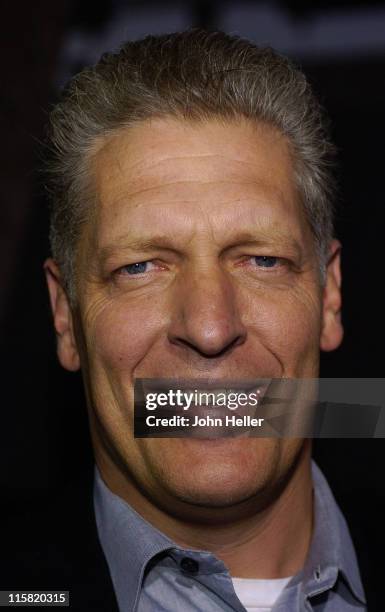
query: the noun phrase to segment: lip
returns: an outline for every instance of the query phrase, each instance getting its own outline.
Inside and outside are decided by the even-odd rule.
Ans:
[[[217,379],[177,379],[136,379],[140,384],[141,397],[137,396],[138,406],[146,407],[146,395],[151,392],[156,394],[161,393],[166,394],[171,390],[189,393],[188,397],[173,396],[163,397],[165,405],[159,404],[157,408],[157,416],[163,417],[178,416],[188,416],[196,426],[190,429],[185,429],[184,424],[171,432],[172,436],[205,439],[209,440],[217,438],[249,437],[249,435],[263,436],[254,432],[252,421],[234,422],[235,428],[229,425],[227,419],[223,422],[225,416],[232,415],[239,417],[256,417],[263,418],[265,428],[263,432],[277,433],[292,431],[301,415],[298,411],[302,404],[296,402],[298,379],[257,378],[240,381]],[[240,404],[239,398],[232,398],[233,405],[228,398],[215,398],[206,403],[207,398],[199,399],[199,392],[214,393],[244,393],[249,399],[243,397]],[[196,417],[206,420],[208,416],[219,421],[210,421],[199,423],[195,421]],[[250,397],[252,393],[258,393],[258,402],[255,404],[255,398]],[[198,397],[191,396],[196,390]]]
[[[187,380],[175,379],[139,379],[142,387],[143,401],[149,393],[163,393],[168,394],[171,390],[189,394],[197,392],[197,396],[193,398],[188,410],[189,416],[206,417],[222,417],[227,414],[236,414],[240,416],[253,415],[262,405],[272,379],[258,379],[252,381],[215,380],[192,379]],[[242,403],[237,403],[237,407],[230,408],[228,398],[225,404],[217,402],[217,397],[207,403],[195,403],[194,399],[200,401],[199,393],[214,393],[218,396],[226,394],[227,399],[230,394],[245,394],[248,398],[253,394],[258,396],[258,404],[252,403],[243,398]],[[165,415],[170,412],[177,415],[186,415],[187,411],[184,404],[169,403],[158,409]]]
[[[153,392],[166,392],[170,390],[180,390],[183,392],[202,391],[220,391],[228,393],[231,392],[239,392],[249,393],[254,390],[255,392],[258,388],[267,389],[271,382],[272,378],[264,378],[256,377],[252,379],[240,380],[216,378],[215,379],[203,378],[150,378],[136,379],[136,381],[141,383],[142,389],[144,393]]]

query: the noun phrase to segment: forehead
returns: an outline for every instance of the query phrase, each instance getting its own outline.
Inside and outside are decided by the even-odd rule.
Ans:
[[[289,144],[283,135],[269,126],[242,120],[229,122],[209,121],[197,123],[168,118],[150,120],[120,131],[103,141],[93,160],[93,165],[97,204],[93,224],[93,233],[98,242],[113,238],[124,237],[125,232],[149,229],[149,225],[161,227],[166,231],[183,232],[184,228],[198,227],[209,220],[211,228],[218,226],[218,231],[225,232],[235,225],[240,229],[268,222],[270,226],[287,226],[288,231],[297,232],[303,229],[304,221],[295,184],[293,164]]]

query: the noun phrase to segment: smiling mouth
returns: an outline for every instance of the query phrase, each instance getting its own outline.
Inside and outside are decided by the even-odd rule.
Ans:
[[[270,385],[272,379],[262,378],[244,381],[203,379],[141,379],[137,381],[141,386],[142,395],[145,402],[148,397],[157,398],[166,398],[161,405],[163,411],[182,412],[186,410],[194,410],[194,414],[201,413],[203,415],[209,411],[216,410],[223,413],[224,410],[237,411],[242,412],[242,408],[247,409],[261,405]]]
[[[213,392],[217,390],[224,390],[236,392],[249,392],[254,389],[259,387],[263,387],[271,383],[272,378],[263,378],[257,377],[252,379],[242,380],[215,378],[168,378],[141,378],[136,380],[141,382],[143,390],[147,392],[164,392],[171,389],[185,391],[190,391]]]
[[[135,379],[134,403],[135,437],[196,437],[203,438],[232,437],[247,435],[258,437],[285,437],[306,437],[311,430],[311,421],[314,402],[311,379],[269,378],[257,378],[253,380],[242,381],[189,379]],[[151,414],[151,422],[147,422],[147,416]],[[153,404],[148,405],[148,397]],[[310,382],[310,388],[306,385]]]

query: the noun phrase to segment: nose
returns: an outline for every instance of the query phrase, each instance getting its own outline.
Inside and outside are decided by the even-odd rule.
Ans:
[[[184,278],[179,280],[174,296],[173,316],[168,331],[168,338],[170,343],[188,350],[205,357],[219,357],[245,341],[246,337],[246,329],[242,323],[233,284],[226,272],[219,268],[214,270],[198,270],[186,274]]]

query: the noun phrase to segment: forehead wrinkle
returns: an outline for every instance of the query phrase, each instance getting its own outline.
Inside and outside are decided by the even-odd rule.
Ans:
[[[262,163],[257,159],[238,159],[232,155],[228,156],[219,152],[182,155],[175,155],[163,154],[161,158],[155,158],[150,148],[150,159],[145,155],[138,162],[137,157],[141,150],[133,147],[140,131],[132,139],[127,139],[127,130],[117,135],[122,137],[121,156],[116,150],[114,141],[108,141],[104,148],[104,155],[93,158],[98,167],[97,181],[102,201],[106,198],[108,202],[112,200],[111,196],[118,191],[124,192],[124,197],[133,197],[142,194],[148,194],[157,189],[168,188],[185,185],[190,187],[194,184],[203,186],[220,185],[248,186],[253,185],[278,192],[277,170],[279,171],[281,164],[273,170],[269,164]],[[200,158],[205,164],[203,177],[201,166],[192,170],[186,165],[177,171],[179,177],[181,173],[198,174],[197,178],[191,178],[187,176],[181,180],[171,176],[176,173],[173,162],[180,160],[191,160]],[[287,163],[284,163],[280,174],[283,179],[283,187],[279,193],[279,197],[286,199],[283,192],[292,191],[294,181],[290,180],[292,174],[285,171]],[[239,166],[244,170],[247,166],[251,171],[240,179],[238,171],[231,172],[231,166]],[[285,146],[280,152],[291,165]],[[229,161],[229,167],[225,168],[220,161],[224,159]],[[204,174],[211,171],[215,175],[205,179]],[[206,159],[211,158],[215,162],[211,168]],[[148,172],[135,173],[135,169],[142,168]],[[258,175],[260,165],[263,172]],[[229,180],[229,174],[236,174]],[[111,157],[115,162],[115,172]],[[176,145],[180,144],[177,138]],[[149,172],[148,169],[157,171]],[[144,129],[140,125],[139,130]],[[291,185],[287,185],[288,179]],[[119,174],[115,173],[118,168]]]
[[[163,206],[167,204],[197,203],[202,209],[202,213],[206,214],[209,210],[202,207],[206,205],[199,199],[197,201],[197,195],[191,194],[191,198],[186,198],[186,194],[179,195],[170,193],[165,199],[148,201],[147,199],[141,200],[142,195],[149,195],[152,193],[161,195],[162,190],[170,191],[170,188],[185,185],[191,189],[192,186],[200,187],[221,186],[225,188],[230,186],[237,187],[255,187],[261,192],[250,194],[247,198],[246,194],[218,200],[218,194],[215,194],[215,205],[224,206],[228,204],[236,205],[246,200],[250,201],[254,200],[257,206],[264,204],[271,205],[276,200],[287,202],[287,195],[281,188],[262,179],[236,181],[223,179],[224,180],[176,180],[137,189],[128,189],[123,186],[119,188],[119,195],[109,190],[106,198],[102,192],[99,200],[101,205],[110,206],[118,206],[127,200],[131,200],[130,204],[135,208],[141,204],[150,204],[156,206]],[[211,195],[209,190],[205,195],[208,197]],[[202,194],[198,194],[201,199]]]
[[[180,161],[188,161],[201,159],[206,162],[208,157],[209,158],[220,161],[224,160],[228,162],[242,166],[248,165],[255,169],[256,162],[254,161],[243,159],[239,159],[221,154],[216,153],[196,154],[191,153],[187,155],[167,155],[150,159],[146,156],[144,159],[137,162],[132,165],[128,165],[127,170],[130,171],[134,169],[145,169],[143,170],[152,169],[156,169],[160,166],[164,165],[164,163],[174,163]]]
[[[276,179],[277,173],[277,168],[273,174],[269,167],[263,167],[263,173],[258,177],[258,170],[262,166],[255,161],[242,161],[232,160],[224,156],[210,155],[204,156],[192,155],[184,157],[188,162],[200,158],[203,160],[212,159],[226,159],[230,162],[228,166],[221,163],[208,164],[206,160],[203,169],[205,174],[202,174],[202,166],[197,167],[184,165],[180,168],[175,165],[181,157],[172,157],[166,158],[170,161],[165,168],[162,160],[143,168],[146,170],[157,170],[157,172],[144,172],[141,174],[130,177],[130,168],[127,169],[128,179],[135,183],[139,183],[149,181],[153,181],[162,185],[164,180],[173,183],[178,182],[172,178],[176,173],[179,177],[181,172],[185,173],[185,177],[181,182],[190,182],[212,183],[219,182],[250,183],[270,183],[272,178]],[[236,165],[244,172],[245,166],[249,166],[251,171],[241,177],[235,166]],[[126,176],[123,171],[122,176]]]
[[[248,132],[248,148],[253,154],[254,144],[261,136],[276,144],[278,141],[285,151],[291,158],[291,143],[287,136],[275,127],[263,121],[255,121],[242,116],[232,119],[224,120],[215,116],[203,121],[188,120],[185,118],[170,116],[154,117],[138,121],[130,125],[116,129],[112,134],[102,136],[98,138],[94,151],[97,155],[106,153],[110,153],[110,149],[118,144],[126,153],[132,151],[132,156],[137,155],[137,149],[134,145],[139,135],[142,142],[144,136],[150,134],[149,143],[155,151],[152,138],[153,134],[163,133],[162,144],[168,144],[171,148],[176,140],[178,146],[181,140],[170,135],[175,128],[186,136],[184,140],[189,140],[194,144],[198,137],[202,145],[201,131],[205,126],[210,133],[210,127],[231,128],[235,127],[242,131]],[[188,155],[164,155],[157,160],[156,165],[168,160],[177,160],[213,157],[225,159],[242,164],[254,165],[253,161],[231,157],[217,152],[211,152],[205,153],[188,153]],[[141,159],[137,160],[128,167],[135,169],[147,161],[147,155]],[[212,148],[212,143],[209,137],[203,141],[205,146]],[[164,130],[168,126],[172,129],[164,134]],[[244,143],[240,150],[243,154],[245,150]]]
[[[128,156],[127,171],[156,168],[161,165],[169,162],[174,163],[180,161],[200,160],[205,161],[209,158],[220,161],[225,160],[233,164],[242,165],[249,165],[254,167],[255,161],[215,152],[179,154],[162,154],[160,157],[156,150],[142,156],[142,158],[137,159],[137,150],[133,148],[133,143],[130,139],[122,144],[118,141],[126,135],[124,131],[115,136],[109,137],[105,143],[96,147],[93,156],[93,160],[98,166],[102,159],[109,158],[109,162],[112,166],[112,158],[120,169],[121,165],[120,160],[122,156]],[[250,152],[253,153],[253,148],[250,143]],[[176,144],[180,146],[180,140]],[[169,143],[171,148],[173,143]],[[114,150],[118,146],[118,151]],[[242,151],[244,154],[244,147]]]
[[[127,133],[121,135],[122,141],[115,143],[106,143],[103,158],[99,157],[98,185],[99,189],[99,209],[104,218],[102,225],[107,226],[113,231],[113,225],[125,219],[129,220],[130,212],[148,205],[161,208],[168,204],[180,205],[190,203],[199,207],[203,218],[207,218],[212,210],[211,202],[216,208],[215,214],[230,203],[235,209],[244,199],[254,199],[257,206],[263,205],[271,208],[292,209],[293,195],[298,204],[298,198],[290,170],[291,160],[287,153],[287,143],[280,143],[279,155],[284,163],[270,165],[268,152],[267,159],[260,161],[258,157],[237,159],[239,151],[231,149],[229,156],[220,152],[173,155],[163,153],[162,157],[153,157],[151,145],[151,134],[147,131],[143,145],[150,153],[150,159],[144,154],[142,159],[136,160],[143,148],[134,146],[142,132],[142,126],[130,140]],[[176,173],[176,169],[172,167],[174,160],[190,160],[199,158],[209,167],[207,172],[202,172],[202,164],[192,170],[199,175],[192,179],[182,173],[191,174],[188,164],[181,164],[182,178],[169,176]],[[150,168],[151,172],[131,177],[133,168]],[[229,173],[235,165],[241,167],[243,174],[235,169],[233,177],[229,178]],[[249,137],[245,144],[252,155],[252,145],[254,141]],[[166,135],[166,146],[171,146],[174,140]],[[206,162],[208,158],[214,159],[213,168]],[[229,160],[228,167],[223,167],[222,159]],[[114,160],[119,171],[119,176],[114,169]],[[277,172],[282,179],[278,181]],[[122,155],[117,154],[120,148]],[[176,145],[180,142],[176,137]],[[163,140],[160,147],[162,152]]]
[[[255,240],[257,235],[264,236],[265,241],[274,240],[288,241],[288,236],[293,235],[293,228],[290,222],[290,215],[282,217],[282,211],[277,215],[268,198],[231,198],[215,201],[216,210],[210,205],[194,198],[187,200],[176,198],[161,200],[132,203],[130,207],[124,208],[125,195],[121,197],[123,211],[128,215],[114,215],[116,222],[111,224],[111,218],[108,214],[110,240],[115,240],[118,245],[127,245],[127,241],[136,240],[138,244],[148,239],[145,235],[135,237],[129,230],[115,239],[114,234],[124,224],[128,227],[141,225],[143,207],[147,218],[154,217],[154,226],[158,228],[164,226],[167,230],[171,219],[174,224],[174,233],[186,242],[191,241],[196,235],[201,236],[209,232],[213,241],[218,244],[225,239],[231,239],[231,232],[238,227],[237,234],[244,234],[243,241]],[[249,208],[240,210],[237,205],[243,202],[249,203]],[[179,205],[184,203],[193,206],[195,212],[185,207]],[[104,212],[108,213],[108,207],[104,206]],[[248,232],[250,227],[255,231]],[[135,214],[139,209],[139,217]],[[233,220],[229,220],[229,212]],[[287,230],[282,229],[286,224]],[[219,226],[215,227],[218,220]],[[297,227],[301,234],[301,228]]]
[[[244,177],[241,182],[257,182],[255,173],[258,172],[258,168],[262,164],[256,160],[239,159],[219,153],[176,155],[165,155],[160,158],[152,156],[146,156],[141,160],[129,163],[122,164],[122,156],[114,152],[113,155],[115,164],[119,171],[119,176],[133,183],[138,183],[151,180],[156,181],[161,180],[175,173],[175,169],[174,164],[180,161],[190,161],[200,159],[205,162],[204,171],[211,170],[216,173],[220,169],[218,177],[212,178],[211,182],[219,182],[225,180],[221,177],[228,177],[229,173],[234,175],[232,179],[235,183],[238,175],[237,172],[231,173],[231,167],[235,166],[243,168],[248,165],[251,169],[251,173],[250,177]],[[94,158],[97,166],[99,166],[97,174],[102,178],[106,168],[110,167],[108,174],[110,179],[114,177],[113,165],[110,152],[107,156],[107,165],[98,155]],[[277,172],[277,167],[274,173],[269,171],[269,167],[263,167],[263,172],[264,182],[269,182],[270,177],[276,178]],[[216,163],[211,166],[207,163],[207,158],[211,158]],[[204,182],[201,176],[191,179],[194,181]],[[222,160],[226,160],[230,167],[223,167]],[[191,173],[191,168],[186,165],[182,169]],[[137,151],[133,152],[128,155],[131,158],[137,155]],[[156,172],[151,172],[151,170],[159,170]],[[163,167],[166,161],[166,168]],[[196,169],[200,173],[200,168]],[[187,177],[184,181],[188,182]],[[138,169],[142,171],[138,173]]]

